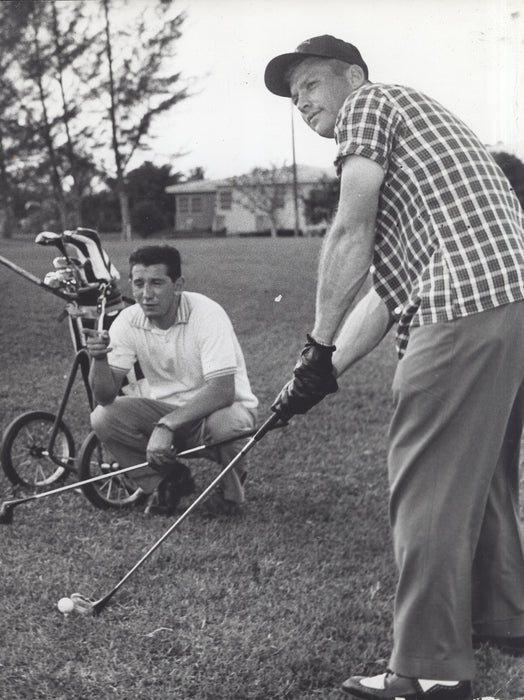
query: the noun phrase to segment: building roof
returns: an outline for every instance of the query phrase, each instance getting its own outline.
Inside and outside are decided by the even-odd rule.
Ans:
[[[217,189],[230,187],[235,184],[236,175],[230,178],[217,180],[195,180],[166,187],[165,190],[167,193],[184,194],[215,193]],[[307,165],[297,164],[297,182],[300,184],[316,183],[324,178],[331,178],[335,177],[335,173],[334,168],[323,168]],[[281,179],[283,184],[291,182],[292,170],[292,166],[285,166],[281,169],[282,173]]]
[[[168,193],[174,193],[178,194],[189,193],[213,193],[221,186],[226,186],[230,184],[228,180],[194,180],[187,182],[168,186],[164,189]]]

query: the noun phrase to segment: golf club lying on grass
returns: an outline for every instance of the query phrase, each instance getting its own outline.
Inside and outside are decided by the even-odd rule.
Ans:
[[[101,474],[82,481],[75,482],[55,489],[34,494],[24,497],[3,502],[0,506],[0,524],[11,524],[13,519],[13,509],[19,505],[36,500],[78,489],[84,485],[126,474],[143,467],[147,466],[148,462],[143,462],[138,464]],[[207,445],[202,445],[185,450],[177,454],[177,458],[196,456],[200,452],[212,449],[234,441],[252,436],[256,431],[252,430],[221,441]]]
[[[169,528],[150,548],[114,587],[103,597],[98,600],[94,601],[78,593],[74,593],[68,598],[61,598],[58,605],[60,611],[66,614],[74,612],[97,615],[102,611],[113,596],[131,576],[156,550],[199,504],[203,502],[216,486],[224,477],[253,447],[267,432],[276,427],[278,423],[282,424],[282,419],[278,414],[274,414],[267,419],[241,450],[209,485]]]

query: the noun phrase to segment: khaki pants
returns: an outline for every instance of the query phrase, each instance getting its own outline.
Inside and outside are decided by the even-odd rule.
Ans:
[[[131,397],[118,397],[109,405],[96,407],[91,415],[91,424],[100,439],[123,468],[146,461],[146,450],[148,441],[156,422],[173,410],[173,406],[156,400]],[[256,426],[256,412],[245,408],[241,403],[235,402],[231,406],[218,410],[204,419],[184,426],[184,430],[177,434],[175,440],[178,451],[201,445],[220,441],[251,430]],[[241,476],[245,470],[245,465],[239,464],[226,475],[223,480],[224,494],[227,499],[240,503],[244,502],[245,496]],[[145,467],[132,473],[132,480],[147,493],[152,493],[161,481],[164,475],[149,467]],[[203,455],[216,462],[224,468],[242,448],[245,440],[239,440],[209,451]]]
[[[475,667],[471,641],[472,632],[497,635],[524,636],[524,546],[518,512],[519,448],[524,412],[524,301],[458,320],[413,329],[405,357],[399,362],[393,385],[395,408],[390,429],[389,471],[391,499],[390,509],[395,556],[399,571],[394,617],[394,647],[389,667],[399,674],[430,679],[463,680],[474,678]]]

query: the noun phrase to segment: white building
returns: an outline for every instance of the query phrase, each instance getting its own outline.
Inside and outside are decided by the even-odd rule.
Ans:
[[[304,165],[296,165],[296,186],[292,166],[268,170],[257,169],[246,175],[220,180],[197,180],[167,187],[165,191],[175,195],[175,234],[186,236],[219,235],[247,235],[251,234],[292,235],[296,228],[301,235],[322,234],[325,226],[311,226],[306,222],[304,199],[325,180],[335,178],[335,171]]]

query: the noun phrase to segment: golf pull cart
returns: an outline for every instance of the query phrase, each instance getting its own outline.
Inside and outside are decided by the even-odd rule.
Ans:
[[[38,492],[63,483],[72,478],[86,479],[103,474],[109,477],[91,485],[83,491],[87,498],[98,508],[118,508],[136,503],[144,499],[144,494],[122,475],[110,479],[111,472],[119,470],[119,465],[106,452],[94,434],[90,433],[77,454],[74,438],[64,418],[75,380],[80,374],[90,411],[95,406],[88,380],[90,361],[82,331],[87,328],[108,329],[114,319],[129,300],[122,297],[118,287],[119,274],[102,247],[97,233],[91,229],[79,228],[59,234],[47,231],[38,234],[34,242],[40,246],[56,248],[61,255],[53,259],[53,269],[42,280],[2,256],[0,262],[16,273],[66,302],[60,320],[67,319],[75,353],[63,394],[56,413],[40,410],[33,410],[19,415],[5,428],[0,448],[0,460],[3,471],[12,484],[28,488]],[[140,378],[134,369],[123,391],[129,393]]]

